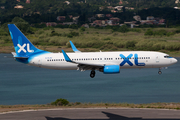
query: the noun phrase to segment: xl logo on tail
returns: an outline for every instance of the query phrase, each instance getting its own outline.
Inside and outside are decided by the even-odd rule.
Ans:
[[[22,46],[19,44],[16,45],[20,48],[18,51],[19,54],[22,50],[25,54],[28,50],[29,54],[30,53],[34,52],[34,50],[30,50],[30,46],[28,42],[27,44],[23,44]],[[25,47],[27,46],[27,51],[26,51]]]

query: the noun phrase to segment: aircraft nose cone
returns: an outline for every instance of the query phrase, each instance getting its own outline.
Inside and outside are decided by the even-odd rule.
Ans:
[[[173,62],[176,63],[178,62],[178,60],[174,58]]]

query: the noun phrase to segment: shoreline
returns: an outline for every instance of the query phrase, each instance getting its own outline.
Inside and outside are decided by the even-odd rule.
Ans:
[[[47,104],[37,105],[0,105],[0,113],[12,111],[16,111],[31,110],[48,109],[75,109],[90,108],[88,109],[97,108],[107,108],[105,109],[112,108],[116,109],[119,108],[126,108],[143,109],[157,109],[174,110],[180,110],[180,103],[155,103],[141,104],[137,104],[121,103],[78,103],[80,104],[74,103],[69,103],[71,104],[59,106]]]

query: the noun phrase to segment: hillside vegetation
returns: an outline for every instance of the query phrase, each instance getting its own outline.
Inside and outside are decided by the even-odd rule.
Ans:
[[[180,56],[180,30],[177,28],[153,28],[149,29],[147,28],[140,28],[128,29],[128,31],[124,33],[116,31],[114,31],[111,29],[103,29],[87,28],[83,30],[80,29],[82,28],[77,29],[63,28],[65,29],[59,28],[47,27],[39,29],[30,27],[29,30],[31,30],[30,32],[26,31],[25,34],[30,41],[35,45],[41,49],[53,51],[51,52],[58,52],[63,48],[67,48],[67,51],[71,51],[69,42],[71,40],[76,46],[78,48],[82,51],[100,51],[98,50],[106,51],[110,51],[133,50],[141,50],[160,51],[164,52],[169,53],[174,56]],[[0,31],[0,46],[1,48],[7,46],[13,46],[9,33],[5,31],[5,30],[1,28]],[[22,30],[25,27],[21,27]],[[6,52],[8,51],[3,51]]]

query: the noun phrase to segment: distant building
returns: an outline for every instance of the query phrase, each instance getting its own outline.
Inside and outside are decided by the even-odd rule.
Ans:
[[[113,8],[117,10],[119,11],[122,10],[123,6],[117,6]]]
[[[180,7],[174,7],[174,9],[180,9]]]
[[[87,24],[83,24],[82,27],[89,28],[89,25]]]
[[[118,19],[114,19],[112,20],[96,20],[92,22],[94,23],[90,23],[92,27],[93,26],[97,26],[98,25],[99,26],[103,26],[104,27],[108,25],[112,26],[115,25],[119,25],[119,24],[116,20]]]
[[[16,5],[18,6],[14,6],[14,8],[18,9],[22,9],[25,8],[21,5]]]
[[[47,22],[46,24],[47,28],[49,26],[56,26],[58,24],[54,22]]]
[[[180,3],[179,0],[176,0],[175,2],[176,4]]]
[[[104,17],[104,14],[96,14],[96,17],[100,18]]]
[[[66,17],[67,16],[58,16],[57,19],[59,21],[65,21]]]
[[[68,5],[71,3],[68,1],[63,2],[66,3]]]
[[[69,25],[78,24],[76,22],[63,22],[63,25]]]
[[[106,14],[106,17],[111,18],[112,16],[112,14]]]
[[[5,6],[1,6],[0,8],[3,9],[5,9]]]
[[[109,19],[114,21],[112,22],[119,23],[120,19],[116,17],[111,18]]]
[[[25,0],[27,1],[25,2],[29,4],[30,2],[30,0]]]
[[[111,25],[109,26],[113,25],[113,20],[107,20],[107,25]]]
[[[141,17],[138,15],[132,17],[137,21],[141,21]]]
[[[102,24],[102,20],[97,20],[93,21],[94,26],[95,25],[97,25],[101,26]]]
[[[154,20],[142,20],[141,23],[142,25],[147,24],[147,25],[151,25],[155,24],[156,21]]]
[[[77,24],[79,17],[78,15],[77,17],[73,17],[73,22],[76,22]]]
[[[134,10],[134,8],[132,7],[125,7],[125,9],[130,10]]]
[[[160,25],[164,25],[165,23],[165,19],[160,19],[158,24]]]
[[[123,4],[122,0],[120,0],[119,5],[122,5]]]
[[[154,17],[153,16],[149,16],[148,15],[147,20],[154,20]]]
[[[111,10],[112,13],[116,13],[118,11],[114,10]]]
[[[113,9],[113,7],[111,6],[107,6],[108,9]]]

